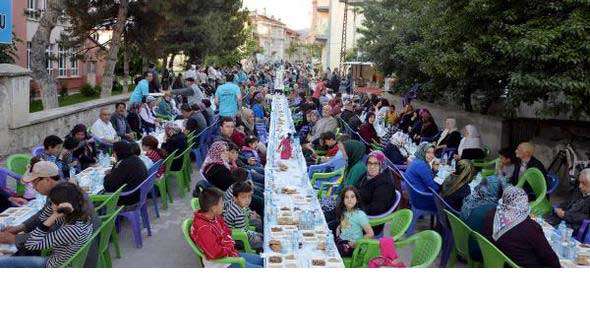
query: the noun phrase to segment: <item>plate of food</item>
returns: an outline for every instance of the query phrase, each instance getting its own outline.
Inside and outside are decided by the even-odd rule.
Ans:
[[[267,262],[266,266],[270,268],[282,268],[284,265],[284,258],[279,254],[272,254],[266,257],[266,262]]]
[[[326,259],[318,257],[310,259],[310,267],[313,268],[325,268],[327,265]]]
[[[281,193],[291,195],[297,194],[297,189],[295,187],[291,186],[285,186],[281,189]]]

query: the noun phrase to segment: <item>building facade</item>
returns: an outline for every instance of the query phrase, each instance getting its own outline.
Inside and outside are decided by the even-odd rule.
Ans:
[[[262,52],[257,55],[257,61],[262,62],[281,60],[285,59],[285,55],[287,40],[286,25],[273,17],[269,17],[264,14],[253,12],[250,16],[250,23],[253,25],[254,35],[257,40]]]
[[[72,49],[66,49],[60,45],[61,35],[65,32],[68,23],[67,17],[59,18],[57,26],[53,29],[50,38],[50,44],[46,51],[46,63],[48,71],[56,78],[59,92],[66,90],[70,93],[77,91],[84,84],[98,85],[101,81],[101,77],[104,67],[104,61],[97,50],[92,50],[88,52]],[[21,67],[30,69],[31,53],[31,42],[38,28],[40,19],[46,8],[47,0],[19,0],[13,2],[13,23],[15,36],[21,41],[17,43],[17,57],[14,62]],[[31,97],[39,96],[37,85],[32,80],[31,85]]]

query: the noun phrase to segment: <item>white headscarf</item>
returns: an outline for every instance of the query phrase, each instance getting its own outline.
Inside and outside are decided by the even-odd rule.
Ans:
[[[462,155],[463,150],[468,149],[482,149],[482,143],[480,134],[477,128],[473,125],[467,125],[465,128],[467,135],[462,139],[458,148],[458,155]]]
[[[510,186],[504,191],[503,195],[498,204],[494,218],[492,238],[496,241],[507,232],[522,222],[526,220],[530,213],[530,208],[527,193],[522,189],[514,186]]]
[[[441,143],[446,137],[448,135],[455,131],[457,131],[456,120],[453,118],[448,118],[445,122],[445,128],[440,137],[437,143],[437,145],[440,145]],[[447,128],[447,121],[449,124],[450,128]]]

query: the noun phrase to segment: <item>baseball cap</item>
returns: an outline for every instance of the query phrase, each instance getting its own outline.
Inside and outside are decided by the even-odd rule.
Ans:
[[[30,183],[39,178],[45,178],[57,176],[59,175],[59,170],[56,164],[52,162],[46,161],[40,161],[35,163],[32,169],[25,174],[22,178],[22,182],[26,183]]]
[[[153,96],[149,95],[146,97],[146,103],[149,103],[155,101],[155,98]]]

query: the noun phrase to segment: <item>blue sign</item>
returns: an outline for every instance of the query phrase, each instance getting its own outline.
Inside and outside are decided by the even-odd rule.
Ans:
[[[12,0],[0,0],[0,44],[4,43],[5,44],[12,44]]]

